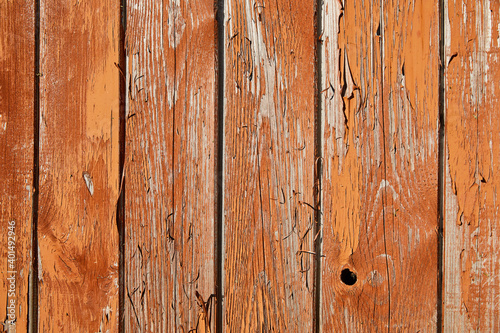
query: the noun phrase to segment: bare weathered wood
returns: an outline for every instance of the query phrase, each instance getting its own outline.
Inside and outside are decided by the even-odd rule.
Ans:
[[[195,328],[200,332],[213,330],[215,320],[210,304],[205,304],[214,293],[215,179],[216,98],[215,57],[215,17],[214,2],[205,0],[184,1],[128,0],[127,5],[127,34],[126,43],[128,83],[125,172],[126,176],[125,225],[125,330],[132,332],[187,332]]]
[[[322,53],[323,57],[322,100],[324,110],[323,191],[323,253],[326,257],[322,264],[322,331],[360,332],[393,330],[426,331],[435,329],[437,316],[437,232],[438,100],[439,93],[438,56],[439,52],[437,8],[423,2],[401,1],[325,1],[323,12]]]
[[[118,236],[115,213],[119,189],[119,72],[116,64],[119,60],[119,28],[120,2],[110,0],[68,1],[41,0],[40,91],[40,181],[38,226],[39,264],[38,280],[39,286],[39,331],[44,332],[116,332],[118,328]]]
[[[298,0],[247,1],[227,0],[225,4],[225,44],[224,165],[224,304],[223,321],[226,332],[282,331],[312,331],[314,251],[314,162],[315,57],[314,2]]]
[[[0,317],[3,325],[0,329],[7,331],[27,332],[28,316],[29,275],[31,274],[32,204],[33,187],[34,127],[34,61],[35,42],[34,7],[33,2],[1,0],[0,5],[0,74],[0,234],[0,261],[1,265],[0,284]]]
[[[500,270],[499,215],[497,197],[498,193],[500,164],[500,126],[498,81],[500,77],[498,62],[500,47],[499,37],[500,9],[498,2],[485,0],[467,2],[450,0],[445,2],[445,56],[446,136],[446,210],[444,232],[445,239],[443,332],[457,332],[466,331],[495,332],[500,330]]]

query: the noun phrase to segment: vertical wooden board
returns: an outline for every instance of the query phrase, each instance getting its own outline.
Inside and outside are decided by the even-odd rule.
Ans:
[[[325,1],[323,31],[323,64],[324,74],[322,82],[324,110],[323,233],[323,252],[326,256],[322,268],[322,286],[323,330],[349,332],[395,330],[426,331],[435,329],[437,317],[437,190],[438,144],[439,48],[438,35],[439,18],[437,5],[410,1],[369,3]],[[356,274],[356,281],[349,275],[349,271]]]
[[[0,224],[1,228],[0,253],[1,272],[0,277],[0,316],[3,326],[2,331],[26,332],[28,321],[28,281],[31,268],[32,211],[34,139],[33,121],[34,111],[34,85],[35,41],[34,20],[35,16],[33,3],[24,1],[13,1],[1,0],[0,5],[0,84]]]
[[[215,14],[213,1],[199,0],[186,2],[174,0],[165,2],[129,0],[127,4],[127,27],[126,48],[128,67],[128,93],[125,170],[126,174],[125,302],[125,330],[133,332],[187,332],[196,328],[200,331],[213,331],[215,321],[210,306],[206,305],[206,313],[200,303],[208,301],[211,294],[215,294],[214,246],[215,238],[215,151],[216,111]]]
[[[380,12],[380,4],[369,1],[349,1],[327,0],[324,5],[322,15],[322,67],[323,71],[321,93],[323,120],[322,231],[322,252],[325,256],[322,262],[321,327],[322,332],[365,332],[385,330],[388,324],[389,308],[388,272],[384,239],[383,220],[383,195],[385,188],[382,95]],[[355,284],[349,272],[356,274]]]
[[[439,63],[440,59],[439,24],[439,7],[437,2],[407,0],[398,2],[385,0],[381,2],[383,7],[382,38],[384,44],[382,57],[383,73],[383,95],[385,154],[385,189],[384,220],[389,278],[394,282],[390,286],[390,330],[433,331],[437,329],[438,301],[438,239],[439,225],[438,202],[439,118]]]
[[[314,2],[300,0],[284,1],[278,0],[253,2],[231,0],[225,2],[225,45],[224,162],[224,306],[223,319],[225,332],[282,331],[312,331],[315,209],[313,196],[315,155],[314,129],[315,125],[315,57]]]
[[[43,332],[107,332],[116,332],[118,328],[118,238],[115,212],[119,193],[119,71],[115,64],[119,62],[120,3],[112,0],[68,1],[43,0],[41,4],[40,24],[40,180],[38,234],[39,254],[39,330]]]
[[[499,102],[498,80],[500,76],[498,65],[500,46],[499,36],[500,8],[498,2],[488,1],[465,2],[449,0],[446,4],[445,20],[446,36],[445,40],[446,64],[445,78],[446,104],[446,144],[447,152],[446,175],[446,191],[444,287],[443,331],[470,331],[491,332],[500,330],[500,311],[498,305],[500,294],[500,276],[499,215],[497,197],[499,182],[496,178],[500,170]]]

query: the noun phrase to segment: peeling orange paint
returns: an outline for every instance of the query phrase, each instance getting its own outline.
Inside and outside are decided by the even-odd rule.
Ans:
[[[424,276],[437,276],[437,192],[439,71],[438,14],[432,3],[395,2],[341,2],[333,0],[325,2],[324,11],[323,53],[324,75],[322,84],[324,109],[324,151],[325,169],[323,179],[323,252],[326,256],[322,271],[323,331],[373,331],[388,329],[427,330],[436,325],[437,315],[436,281],[429,282]],[[347,267],[356,273],[357,281],[352,287],[342,282],[340,272]],[[420,311],[410,319],[403,309],[418,307]],[[417,268],[419,275],[410,274]]]
[[[43,74],[40,78],[40,179],[38,225],[39,260],[38,329],[43,332],[76,330],[117,332],[118,328],[118,234],[115,215],[119,184],[119,72],[115,65],[119,60],[118,48],[119,36],[119,4],[104,0],[96,0],[83,3],[56,3],[48,1],[41,1],[41,27],[40,66]]]
[[[500,140],[497,134],[500,125],[496,112],[499,102],[497,84],[500,73],[498,69],[500,6],[497,2],[486,0],[465,3],[449,0],[446,4],[445,18],[448,30],[446,38],[446,104],[446,141],[447,155],[446,174],[447,178],[446,197],[444,300],[445,311],[443,322],[445,331],[498,331],[500,327],[498,319],[500,315],[496,300],[500,297],[499,262],[498,223],[497,182],[494,175],[499,172]]]

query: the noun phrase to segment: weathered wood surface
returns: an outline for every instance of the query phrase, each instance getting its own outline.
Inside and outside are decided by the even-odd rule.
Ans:
[[[438,2],[420,1],[387,1],[382,2],[383,14],[382,25],[383,55],[383,95],[385,154],[385,197],[384,212],[387,261],[390,284],[389,288],[390,302],[389,330],[394,331],[435,331],[438,321],[438,245],[439,218],[438,210],[439,108],[439,11]]]
[[[119,70],[115,65],[119,60],[119,28],[120,6],[119,2],[107,0],[75,1],[61,1],[43,0],[40,4],[40,165],[40,178],[38,234],[39,254],[38,286],[39,290],[38,310],[39,332],[117,332],[118,326],[118,237],[115,213],[119,190]]]
[[[361,2],[329,0],[324,3],[322,28],[323,68],[322,84],[323,136],[323,201],[322,205],[323,253],[326,257],[322,262],[322,331],[362,332],[391,330],[426,331],[435,329],[437,320],[438,219],[437,206],[439,66],[439,18],[437,4],[408,1]],[[340,278],[345,268],[356,274],[356,281]]]
[[[215,317],[211,307],[204,304],[215,291],[214,251],[215,247],[215,221],[216,111],[215,13],[213,1],[204,0],[159,2],[155,0],[146,1],[130,0],[127,4],[127,30],[126,47],[128,82],[125,174],[126,178],[125,221],[125,330],[132,332],[187,332],[193,329],[207,332],[214,327]]]
[[[0,201],[1,247],[0,318],[7,319],[9,279],[9,221],[16,221],[16,332],[37,326],[40,332],[132,332],[205,332],[302,331],[343,332],[398,331],[500,331],[500,258],[496,173],[500,173],[500,119],[497,115],[500,37],[500,4],[490,0],[437,2],[413,1],[326,0],[322,3],[296,0],[224,1],[224,33],[217,37],[214,1],[126,1],[126,65],[121,55],[120,2],[105,0],[40,1],[40,54],[35,54],[36,3],[0,0]],[[124,230],[123,299],[119,300],[119,241],[116,211],[123,211]],[[443,258],[439,255],[438,176],[444,183],[444,223]],[[216,291],[216,274],[222,274],[220,324],[216,327],[215,305],[208,300]],[[32,237],[33,216],[38,217],[38,271],[33,273]],[[439,146],[439,98],[444,99],[445,146]],[[38,291],[38,306],[30,311],[29,293]],[[120,191],[125,191],[123,210],[116,207]],[[438,171],[439,148],[444,155],[444,170]],[[440,32],[443,36],[444,58],[440,59]],[[120,176],[120,157],[124,158],[124,178]],[[35,184],[39,151],[39,184]],[[222,124],[218,124],[218,110],[223,110]],[[30,274],[34,274],[34,286],[28,287]],[[39,55],[40,72],[33,73]],[[321,253],[319,272],[314,264]],[[223,89],[218,91],[218,79],[223,79]],[[445,275],[439,286],[440,267]],[[217,51],[218,37],[224,48]],[[216,235],[219,220],[222,234]]]
[[[498,83],[500,76],[499,59],[500,43],[499,39],[500,7],[498,2],[485,0],[465,2],[450,0],[445,2],[445,64],[446,128],[446,210],[444,232],[445,236],[444,261],[444,332],[476,331],[481,332],[495,332],[500,330],[500,259],[498,193],[500,165],[500,141],[499,92]]]
[[[314,139],[315,119],[315,56],[314,3],[300,0],[286,1],[278,0],[257,2],[229,0],[225,2],[225,21],[224,50],[225,54],[224,155],[224,233],[224,296],[223,325],[226,332],[283,331],[312,331],[314,265],[314,200],[313,196],[315,145]]]
[[[323,165],[322,184],[323,194],[322,207],[323,253],[325,257],[322,262],[322,331],[340,331],[379,330],[387,323],[389,295],[384,242],[383,216],[384,174],[384,165],[381,54],[381,37],[378,31],[380,20],[380,6],[367,1],[359,3],[332,0],[325,2],[323,10],[323,32],[322,36],[323,54],[322,100],[323,104]],[[358,282],[347,286],[341,279],[341,273],[345,268],[356,274]]]
[[[3,325],[0,329],[7,331],[14,326],[17,332],[27,332],[28,316],[29,276],[31,272],[32,254],[31,250],[32,228],[32,212],[34,148],[34,62],[35,42],[34,7],[33,2],[1,0],[0,5],[0,83],[0,227],[0,261],[1,265],[0,284],[0,317]],[[15,315],[15,325],[10,325],[14,318],[6,314]],[[14,314],[7,306],[11,307],[14,300]]]

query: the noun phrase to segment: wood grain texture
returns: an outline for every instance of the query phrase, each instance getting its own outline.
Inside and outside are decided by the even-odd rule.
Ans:
[[[494,332],[500,330],[500,273],[499,212],[497,199],[499,182],[498,177],[500,169],[500,140],[499,94],[498,81],[500,77],[499,59],[500,43],[499,39],[500,7],[499,2],[486,0],[465,2],[450,0],[446,2],[445,23],[445,56],[446,126],[446,185],[445,246],[443,331],[465,331]]]
[[[322,296],[322,331],[371,332],[390,330],[401,331],[431,331],[436,328],[437,312],[437,204],[439,56],[438,30],[439,18],[436,5],[422,2],[404,1],[393,2],[347,1],[326,0],[323,10],[322,54],[323,58],[322,96],[323,122],[323,231]],[[357,280],[353,285],[346,285],[341,278],[341,273],[345,268],[356,274]]]
[[[223,319],[225,332],[306,332],[312,330],[314,251],[314,200],[313,196],[315,155],[314,130],[315,89],[314,2],[298,0],[246,1],[227,0],[225,4],[225,35],[224,174],[224,308]]]
[[[115,216],[119,187],[119,72],[115,65],[119,60],[119,25],[120,3],[112,0],[68,1],[42,0],[41,4],[40,49],[40,177],[38,234],[39,249],[39,331],[47,332],[116,332],[118,328],[118,235]]]
[[[381,55],[381,37],[378,29],[380,22],[380,3],[330,0],[325,2],[323,13],[323,66],[322,97],[324,112],[323,117],[323,173],[322,184],[323,194],[322,207],[323,253],[326,257],[322,264],[322,332],[364,332],[384,330],[389,314],[389,301],[386,253],[384,245],[383,210],[385,188],[384,165]],[[356,284],[349,286],[341,281],[341,271],[347,268],[358,275]]]
[[[213,331],[212,308],[204,304],[215,291],[214,243],[215,239],[215,150],[216,140],[215,13],[213,1],[201,0],[189,1],[143,1],[129,0],[127,4],[127,28],[126,47],[128,75],[128,93],[125,170],[126,174],[125,291],[125,330],[132,332],[187,332],[193,329],[203,332]]]
[[[28,314],[29,277],[31,270],[32,209],[34,140],[34,99],[34,68],[35,56],[34,7],[32,2],[1,0],[0,5],[0,84],[0,227],[0,261],[1,265],[0,284],[0,317],[2,321],[1,331],[14,332],[27,332]],[[13,220],[15,228],[10,227]]]
[[[408,0],[404,1],[383,0],[383,75],[383,96],[385,152],[385,201],[384,210],[386,247],[390,278],[395,282],[390,287],[390,307],[389,329],[397,331],[433,331],[437,329],[438,291],[438,235],[439,228],[438,203],[439,110],[439,11],[438,2]]]

